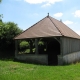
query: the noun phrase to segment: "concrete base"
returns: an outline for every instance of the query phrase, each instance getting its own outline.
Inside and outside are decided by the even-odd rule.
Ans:
[[[58,55],[58,65],[63,65],[63,56],[62,55]]]
[[[66,64],[72,63],[80,61],[80,51],[78,52],[76,52],[68,54],[63,56],[63,63]]]
[[[47,65],[48,63],[48,56],[46,55],[31,55],[33,54],[26,55],[22,54],[24,55],[18,55],[15,57],[16,59],[28,62],[33,63],[43,64]]]
[[[28,54],[26,55],[24,54],[20,55],[15,56],[16,59],[21,60],[32,63],[36,63],[41,64],[48,65],[48,55],[42,55]],[[58,65],[68,64],[80,61],[80,51],[78,52],[76,52],[65,55],[58,55]]]
[[[70,53],[66,55],[58,55],[58,65],[69,64],[73,63],[78,62],[80,61],[80,51],[78,52]]]

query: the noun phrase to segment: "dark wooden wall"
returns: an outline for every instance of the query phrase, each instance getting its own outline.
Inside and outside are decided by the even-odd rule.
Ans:
[[[75,52],[80,51],[80,39],[71,38],[65,37],[61,37],[61,53],[64,55]]]

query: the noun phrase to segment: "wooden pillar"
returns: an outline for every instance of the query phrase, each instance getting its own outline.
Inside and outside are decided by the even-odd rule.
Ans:
[[[18,40],[15,40],[15,57],[17,57],[18,51]]]
[[[33,47],[33,43],[30,39],[30,53],[33,53],[32,49]]]
[[[62,39],[63,40],[61,36],[60,38],[60,55],[63,55],[63,48],[64,50],[63,45]]]
[[[38,52],[38,39],[35,39],[35,49],[36,49],[35,53],[37,56]]]

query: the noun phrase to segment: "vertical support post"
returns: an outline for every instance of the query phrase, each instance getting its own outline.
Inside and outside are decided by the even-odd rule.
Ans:
[[[38,39],[35,39],[35,46],[36,50],[35,53],[37,56],[38,52]]]
[[[62,36],[60,39],[60,55],[63,55],[63,47]]]
[[[32,49],[33,45],[33,43],[30,39],[30,53],[33,53]]]
[[[18,42],[19,41],[15,40],[15,57],[17,57],[18,51]]]
[[[64,38],[60,37],[60,55],[58,55],[58,65],[63,65],[63,39]]]

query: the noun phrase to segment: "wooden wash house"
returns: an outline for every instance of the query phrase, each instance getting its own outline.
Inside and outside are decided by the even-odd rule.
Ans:
[[[80,59],[80,36],[72,30],[61,21],[59,21],[53,18],[48,14],[48,16],[47,16],[35,24],[33,25],[29,28],[24,31],[19,35],[14,38],[15,40],[15,58],[19,60],[23,60],[27,62],[36,63],[48,65],[60,65],[67,64],[79,61]],[[30,45],[30,54],[17,54],[19,53],[18,50],[18,40],[24,40],[29,41]],[[40,48],[38,45],[39,41],[40,40],[44,42],[44,46]],[[32,48],[33,41],[35,44],[34,43],[35,47],[35,53],[33,53]],[[43,50],[45,49],[40,49],[43,48],[47,49],[45,51]]]

